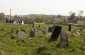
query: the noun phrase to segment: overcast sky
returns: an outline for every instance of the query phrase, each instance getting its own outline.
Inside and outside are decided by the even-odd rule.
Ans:
[[[54,15],[60,14],[63,15],[69,15],[69,12],[72,11],[77,13],[78,15],[79,10],[81,10],[85,11],[85,0],[0,0],[0,12],[4,12],[5,14],[9,14],[10,13],[9,10],[11,7],[12,11],[12,15],[22,15],[35,14],[41,14]],[[84,14],[85,16],[85,13]]]

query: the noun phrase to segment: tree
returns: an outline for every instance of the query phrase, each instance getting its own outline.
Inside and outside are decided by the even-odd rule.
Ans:
[[[70,16],[69,20],[73,20],[74,19],[76,14],[74,13],[76,12],[70,12]]]
[[[76,23],[77,22],[76,13],[74,12],[70,12],[69,22],[74,23]]]
[[[80,10],[78,14],[78,18],[82,18],[82,16],[84,12],[85,11]]]

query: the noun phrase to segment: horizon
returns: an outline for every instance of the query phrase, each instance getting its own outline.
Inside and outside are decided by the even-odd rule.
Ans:
[[[84,4],[85,1],[83,0],[19,0],[21,1],[17,0],[0,0],[0,12],[2,12],[6,14],[6,15],[10,15],[10,8],[11,10],[11,15],[25,15],[36,14],[40,14],[53,15],[57,15],[61,14],[59,15],[69,16],[70,15],[69,12],[75,12],[77,16],[80,10],[81,10],[85,12],[85,7],[84,9],[85,3]],[[85,16],[85,13],[82,15]]]

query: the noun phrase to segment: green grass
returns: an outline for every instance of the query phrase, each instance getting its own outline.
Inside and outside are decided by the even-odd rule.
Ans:
[[[0,26],[0,30],[3,29],[4,29],[4,31],[0,31],[0,55],[85,55],[85,42],[83,40],[85,37],[85,31],[81,32],[81,35],[77,37],[69,37],[69,46],[66,48],[60,48],[62,47],[59,48],[55,46],[57,46],[59,42],[59,37],[57,41],[51,42],[47,42],[50,36],[40,34],[36,35],[32,40],[27,39],[29,38],[29,32],[28,28],[32,25],[28,24],[22,25],[17,25],[7,24],[1,23]],[[27,37],[24,42],[20,42],[16,43],[17,39],[18,38],[14,39],[12,39],[11,40],[10,35],[7,35],[5,34],[11,31],[11,29],[14,29],[14,31],[13,35],[16,36],[16,32],[15,34],[16,30],[18,30],[25,29],[26,31]],[[40,46],[46,46],[47,48],[47,50],[39,52],[38,51],[38,50]],[[69,34],[68,31],[68,26],[62,26],[65,31]],[[46,26],[52,26],[52,24],[50,25],[51,24],[48,25],[44,24],[46,25],[41,25],[41,29],[42,29]],[[73,26],[72,28],[74,29],[78,29],[78,27]],[[38,25],[35,26],[38,27]]]

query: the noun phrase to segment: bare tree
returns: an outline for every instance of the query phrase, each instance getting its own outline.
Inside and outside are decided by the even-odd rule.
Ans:
[[[80,10],[78,14],[78,18],[82,18],[82,16],[84,12],[85,11]]]

